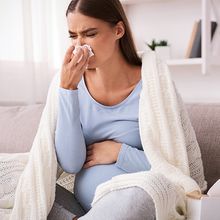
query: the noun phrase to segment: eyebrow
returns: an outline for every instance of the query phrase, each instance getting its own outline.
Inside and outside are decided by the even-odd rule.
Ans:
[[[97,28],[89,28],[87,29],[86,29],[80,32],[81,34],[85,34],[85,33],[90,31],[97,30]],[[69,34],[76,34],[76,33],[69,30],[69,32],[68,30]]]

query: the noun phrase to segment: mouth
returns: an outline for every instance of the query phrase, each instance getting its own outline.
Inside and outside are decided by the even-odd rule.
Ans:
[[[97,69],[94,67],[89,67],[89,66],[85,69],[88,71],[95,71]]]
[[[95,61],[92,59],[94,57],[91,57],[88,63],[87,70],[92,70],[96,69]]]

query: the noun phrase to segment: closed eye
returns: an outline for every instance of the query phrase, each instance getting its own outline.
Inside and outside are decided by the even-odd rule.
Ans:
[[[96,35],[96,33],[91,33],[93,34],[88,34],[85,36],[92,37]]]
[[[93,33],[89,34],[90,33],[86,34],[86,37],[92,37],[96,36],[97,33]],[[74,39],[78,38],[77,37],[76,35],[70,35],[69,38]]]
[[[73,39],[77,37],[75,36],[71,36],[70,34],[69,38]]]

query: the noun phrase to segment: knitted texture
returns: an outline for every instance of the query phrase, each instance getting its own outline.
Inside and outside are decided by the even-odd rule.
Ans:
[[[200,150],[194,132],[180,96],[177,93],[173,84],[166,64],[159,59],[154,52],[146,52],[142,60],[142,90],[140,95],[139,114],[139,120],[140,134],[143,147],[152,167],[150,171],[140,172],[115,176],[110,180],[98,186],[95,195],[92,205],[93,205],[106,194],[117,189],[135,186],[143,188],[152,198],[155,204],[156,212],[156,219],[160,220],[185,219],[186,213],[186,207],[185,194],[194,191],[200,192],[206,189],[206,183],[204,176]],[[55,189],[56,179],[60,176],[62,177],[62,170],[57,164],[54,142],[57,117],[58,101],[58,90],[60,79],[60,72],[55,76],[50,86],[45,107],[43,111],[37,132],[30,153],[24,154],[0,154],[0,160],[4,165],[4,169],[0,169],[0,219],[7,220],[11,219],[16,220],[45,220],[52,207],[55,197]],[[73,175],[65,178],[73,179]]]
[[[0,182],[0,207],[7,209],[9,209],[13,207],[14,203],[14,193],[20,177],[21,173],[24,169],[26,165],[28,158],[28,153],[23,153],[25,154],[15,154],[11,155],[7,154],[1,154],[0,159],[0,171],[1,175]],[[9,160],[8,159],[8,155],[9,157],[10,155]]]
[[[65,172],[64,171],[57,181],[57,185],[58,184],[69,191],[69,192],[74,193],[73,191],[73,187],[75,179],[75,175],[73,174],[69,174]]]
[[[19,220],[40,220],[47,219],[47,216],[53,205],[55,197],[56,176],[57,170],[57,162],[54,144],[56,120],[57,116],[58,100],[59,73],[54,78],[50,86],[48,93],[46,104],[42,113],[38,129],[29,154],[0,154],[0,162],[4,161],[5,170],[0,170],[0,189],[2,190],[0,200],[0,220],[6,220],[10,219]],[[21,161],[26,164],[23,170],[19,172],[17,168]],[[14,200],[9,202],[6,200],[7,196],[13,198],[12,193],[15,193]],[[8,184],[8,180],[16,179],[20,175],[18,183],[16,185],[16,181],[11,181]],[[7,206],[13,204],[13,208],[9,209],[6,209]],[[10,191],[7,187],[7,184],[10,188]],[[15,187],[17,191],[14,191]],[[13,168],[12,165],[12,160],[13,162]]]

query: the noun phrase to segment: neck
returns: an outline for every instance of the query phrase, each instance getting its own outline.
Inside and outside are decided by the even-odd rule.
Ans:
[[[126,88],[134,83],[134,79],[138,76],[133,72],[137,71],[137,67],[133,67],[133,66],[127,63],[120,51],[116,51],[110,59],[101,66],[95,70],[96,78],[97,79],[99,83],[97,84],[102,85],[102,86],[105,91],[111,91],[123,88],[123,87]]]

